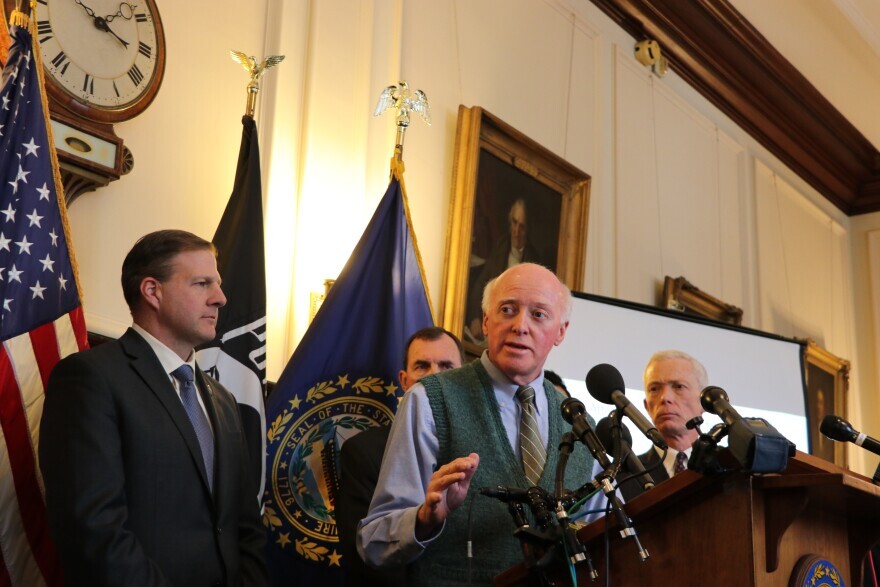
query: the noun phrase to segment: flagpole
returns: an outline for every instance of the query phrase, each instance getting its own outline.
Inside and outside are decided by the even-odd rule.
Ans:
[[[420,115],[427,124],[431,125],[429,101],[425,93],[421,90],[410,91],[408,85],[405,81],[399,81],[397,86],[392,85],[385,88],[380,95],[379,100],[373,114],[378,117],[385,111],[392,108],[397,109],[396,123],[397,127],[394,152],[390,162],[390,175],[392,179],[397,179],[400,185],[405,217],[409,233],[412,239],[414,254],[416,258],[427,299],[432,320],[436,325],[436,319],[422,259],[415,232],[413,228],[403,176],[405,168],[403,160],[403,150],[405,135],[410,123],[409,112],[414,112]]]

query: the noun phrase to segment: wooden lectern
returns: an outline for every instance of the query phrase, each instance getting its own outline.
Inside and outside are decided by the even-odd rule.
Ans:
[[[639,496],[624,506],[651,557],[641,563],[633,540],[621,538],[616,519],[609,517],[611,585],[617,587],[653,585],[787,587],[807,556],[816,554],[837,566],[846,587],[860,587],[862,561],[870,547],[880,539],[880,489],[868,478],[799,451],[782,474],[756,476],[736,472],[708,478],[689,470]],[[589,579],[585,563],[577,566],[578,585],[605,585],[605,518],[580,529],[577,537],[586,546],[600,578],[594,583]],[[496,586],[527,585],[527,572],[522,564],[495,576]],[[561,566],[555,574],[557,585],[571,585],[568,569]]]

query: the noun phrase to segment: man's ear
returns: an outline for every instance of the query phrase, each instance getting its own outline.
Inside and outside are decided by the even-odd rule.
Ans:
[[[146,277],[141,282],[139,290],[142,298],[145,304],[154,310],[158,310],[160,306],[162,298],[162,285],[157,279],[150,277]]]
[[[398,377],[401,384],[401,388],[405,393],[414,382],[411,382],[407,372],[404,370],[400,370]]]
[[[554,343],[554,346],[557,346],[563,342],[569,323],[568,321],[561,324],[558,332],[557,337]]]

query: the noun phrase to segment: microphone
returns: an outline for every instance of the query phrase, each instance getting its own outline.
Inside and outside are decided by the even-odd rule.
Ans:
[[[586,384],[589,392],[594,399],[603,403],[614,405],[624,413],[646,437],[650,439],[659,449],[667,449],[668,446],[656,426],[645,417],[626,397],[624,392],[625,386],[620,372],[610,364],[600,364],[593,367],[586,376]]]
[[[849,422],[835,415],[827,415],[823,419],[820,425],[820,432],[827,437],[836,441],[851,442],[875,454],[880,455],[880,441],[855,430]]]
[[[730,403],[728,395],[721,387],[709,386],[701,390],[700,399],[703,409],[720,417],[728,430],[728,450],[745,471],[760,473],[780,472],[786,469],[788,457],[795,455],[795,446],[782,435],[768,422],[761,418],[743,418]]]
[[[701,404],[704,410],[720,417],[726,425],[731,426],[736,422],[742,420],[742,416],[737,412],[729,402],[729,398],[725,390],[716,386],[708,386],[701,391],[700,398]]]
[[[611,447],[611,456],[617,461],[621,455],[615,453],[614,433],[620,434],[620,447],[621,453],[626,455],[625,468],[630,475],[622,481],[626,481],[632,478],[637,478],[643,489],[647,490],[655,486],[653,479],[647,471],[638,456],[631,449],[632,437],[628,428],[617,418],[617,412],[613,411],[607,416],[599,420],[596,427],[596,433],[600,441],[605,445]]]
[[[608,469],[612,464],[607,455],[606,451],[586,417],[586,409],[583,402],[575,398],[566,398],[561,405],[561,411],[563,419],[572,426],[572,430],[579,440],[586,445],[595,459],[599,462],[603,469]]]
[[[479,490],[482,495],[498,499],[503,502],[523,502],[528,501],[528,490],[524,489],[499,486],[494,487],[484,487]]]

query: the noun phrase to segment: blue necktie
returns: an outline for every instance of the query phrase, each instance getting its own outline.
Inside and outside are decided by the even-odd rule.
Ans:
[[[209,488],[213,491],[214,438],[208,420],[198,401],[196,388],[194,384],[194,375],[192,367],[185,363],[171,373],[179,381],[180,395],[184,408],[196,434],[201,450],[202,456],[205,466]]]

